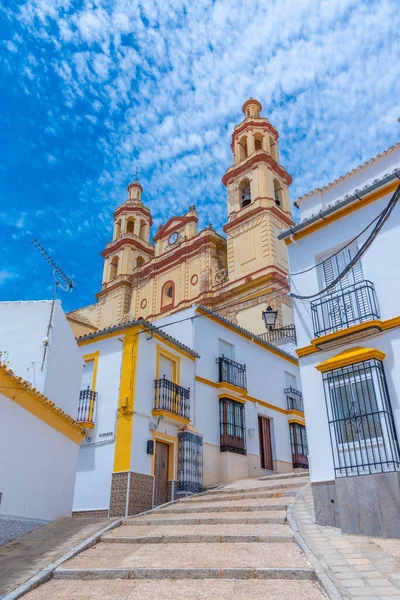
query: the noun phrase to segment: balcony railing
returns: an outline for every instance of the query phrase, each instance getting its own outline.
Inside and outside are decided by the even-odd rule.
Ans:
[[[163,376],[163,378],[155,380],[155,401],[154,410],[164,410],[182,417],[186,419],[190,419],[190,389],[178,385],[170,381]]]
[[[303,402],[303,398],[302,393],[294,388],[290,387],[284,390],[287,400],[287,406],[288,410],[296,410],[302,412],[304,412]]]
[[[224,382],[229,383],[235,386],[240,388],[247,389],[246,369],[246,365],[238,363],[223,356],[216,359],[216,363],[218,364],[218,383]]]
[[[78,414],[77,421],[87,423],[94,423],[94,413],[95,403],[97,399],[97,392],[93,391],[88,387],[85,390],[81,390],[79,399],[78,410]]]
[[[319,337],[374,319],[379,319],[379,315],[376,296],[374,286],[370,281],[365,280],[335,291],[325,296],[317,301],[311,302],[311,310],[315,337]]]
[[[268,342],[273,343],[276,345],[281,345],[290,342],[296,344],[296,337],[295,324],[280,328],[269,330],[258,335],[259,337]]]

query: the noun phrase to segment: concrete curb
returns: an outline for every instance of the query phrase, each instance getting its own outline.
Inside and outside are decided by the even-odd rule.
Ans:
[[[303,552],[315,571],[316,578],[327,595],[330,600],[344,600],[348,598],[348,596],[344,596],[338,589],[327,571],[322,566],[317,556],[315,555],[305,539],[300,532],[299,528],[293,514],[293,508],[300,498],[304,495],[304,490],[311,484],[309,484],[300,491],[289,505],[287,512],[287,517],[288,523],[293,533],[295,540],[300,548]]]
[[[295,543],[294,536],[290,535],[267,535],[263,536],[253,535],[217,535],[200,534],[196,535],[175,535],[143,536],[109,537],[101,537],[101,543],[124,544],[168,544],[177,543],[181,544],[188,543]]]
[[[229,568],[222,569],[212,568],[135,568],[131,569],[127,568],[121,568],[119,569],[82,569],[68,570],[60,569],[54,572],[53,579],[72,580],[125,579],[230,579],[268,579],[307,580],[315,581],[315,573],[313,569],[297,568]]]

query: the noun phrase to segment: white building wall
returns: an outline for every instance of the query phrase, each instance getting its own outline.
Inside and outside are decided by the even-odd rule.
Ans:
[[[73,511],[108,509],[109,505],[111,485],[111,475],[113,471],[115,444],[115,435],[117,412],[119,398],[120,378],[123,344],[124,335],[101,340],[93,339],[92,343],[80,347],[81,357],[99,351],[96,385],[97,399],[94,410],[94,428],[89,431],[90,441],[86,439],[82,441],[77,469]]]
[[[8,365],[14,373],[26,380],[72,417],[76,418],[78,405],[82,363],[80,356],[79,349],[61,306],[59,299],[55,304],[53,318],[43,372],[41,368],[44,351],[43,340],[46,336],[51,310],[52,301],[0,302],[0,352],[7,353],[3,358],[8,358]]]
[[[78,445],[0,393],[0,457],[0,490],[2,497],[0,508],[0,515],[12,516],[29,519],[42,519],[48,521],[71,514],[75,475],[79,449]]]

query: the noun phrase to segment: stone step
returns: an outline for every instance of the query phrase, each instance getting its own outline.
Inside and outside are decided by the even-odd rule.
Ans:
[[[233,511],[238,512],[278,510],[286,510],[292,498],[277,498],[255,499],[243,500],[238,503],[227,501],[211,503],[194,503],[186,506],[184,503],[179,503],[158,509],[158,514],[185,514],[193,512],[199,513],[208,512],[229,512]]]
[[[309,483],[309,477],[282,483],[260,481],[256,481],[257,485],[252,485],[248,487],[244,487],[239,483],[236,485],[231,483],[230,486],[211,490],[199,496],[194,497],[210,497],[216,495],[232,495],[236,494],[258,492],[262,493],[267,491],[282,490],[299,490],[307,484]]]
[[[139,567],[131,568],[124,567],[120,568],[102,568],[64,569],[57,569],[53,574],[53,579],[76,580],[99,580],[142,579],[159,580],[172,579],[176,580],[205,579],[240,579],[244,580],[253,579],[266,579],[315,580],[315,572],[310,568],[288,568],[284,567],[252,568],[215,568],[211,567],[205,568],[198,568],[194,567],[188,568],[155,568]]]
[[[309,476],[309,472],[308,470],[303,472],[297,473],[278,474],[274,475],[268,475],[260,477],[259,478],[260,481],[271,481],[275,480],[292,479],[300,478],[302,477]]]
[[[129,572],[135,569],[150,569],[150,577],[158,578],[157,570],[161,569],[165,576],[174,577],[173,573],[166,573],[172,570],[176,571],[198,569],[216,571],[227,569],[248,569],[246,570],[271,569],[310,570],[309,564],[297,545],[291,542],[274,543],[273,545],[266,543],[220,543],[211,545],[206,543],[162,544],[134,544],[126,543],[112,544],[101,542],[82,552],[62,565],[63,576],[68,576],[68,571],[92,571],[102,576],[100,572],[111,570],[116,573],[121,568]],[[201,576],[205,578],[216,576],[203,572]],[[194,577],[188,573],[188,578]]]
[[[200,525],[231,524],[282,524],[286,523],[286,509],[283,511],[258,511],[256,515],[252,515],[247,512],[229,512],[229,516],[207,516],[207,513],[191,513],[187,516],[183,518],[180,514],[172,515],[163,515],[159,513],[153,513],[149,516],[137,517],[134,521],[136,526],[161,525]],[[133,518],[125,520],[124,523],[129,523],[133,522]]]
[[[245,580],[228,579],[212,580],[208,579],[200,580],[186,579],[170,580],[103,580],[97,581],[67,580],[56,579],[48,582],[24,596],[24,600],[74,599],[97,600],[104,597],[108,600],[150,600],[154,599],[167,600],[209,600],[213,597],[217,600],[262,600],[326,600],[319,587],[314,581],[300,580],[278,579],[260,580],[255,579]]]
[[[278,524],[245,524],[241,523],[225,524],[198,524],[190,522],[184,525],[177,525],[175,521],[168,521],[168,525],[163,525],[158,523],[151,525],[145,525],[137,526],[133,520],[113,529],[104,534],[101,539],[105,541],[111,538],[135,538],[155,537],[160,536],[167,540],[171,536],[216,536],[220,537],[225,536],[235,537],[233,538],[252,536],[269,536],[273,538],[284,538],[289,541],[293,538],[290,528],[286,525]]]
[[[240,493],[222,494],[208,496],[208,495],[179,500],[178,505],[183,503],[188,504],[201,502],[202,503],[207,503],[224,501],[243,500],[250,499],[269,498],[293,497],[298,493],[299,489],[293,490],[287,489],[289,490],[273,491],[268,491],[262,490],[251,492],[244,491]]]
[[[211,544],[218,543],[272,543],[294,542],[293,536],[284,535],[241,535],[235,534],[231,535],[207,534],[190,534],[174,535],[157,535],[109,537],[102,537],[101,541],[107,543],[119,543],[146,544],[203,543]]]

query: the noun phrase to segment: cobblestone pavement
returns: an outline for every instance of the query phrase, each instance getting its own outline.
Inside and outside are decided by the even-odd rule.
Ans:
[[[83,519],[61,518],[4,545],[0,546],[0,598],[13,590],[41,570],[65,554],[73,547],[104,527],[110,521],[102,519]]]
[[[164,506],[149,514],[127,519],[118,527],[102,535],[100,542],[75,556],[56,569],[51,580],[26,595],[25,600],[71,599],[78,600],[197,600],[215,599],[224,600],[322,600],[326,597],[315,580],[315,572],[298,546],[286,521],[288,503],[309,480],[303,475],[297,476],[288,475],[270,479],[248,480],[195,497]]]
[[[307,486],[298,497],[293,507],[293,517],[302,536],[325,572],[339,590],[343,599],[366,600],[392,600],[400,597],[400,540],[392,540],[349,535],[342,534],[339,529],[319,526],[314,523],[314,511],[311,486]]]
[[[0,545],[18,538],[42,526],[47,524],[44,520],[32,520],[16,519],[0,516]]]

